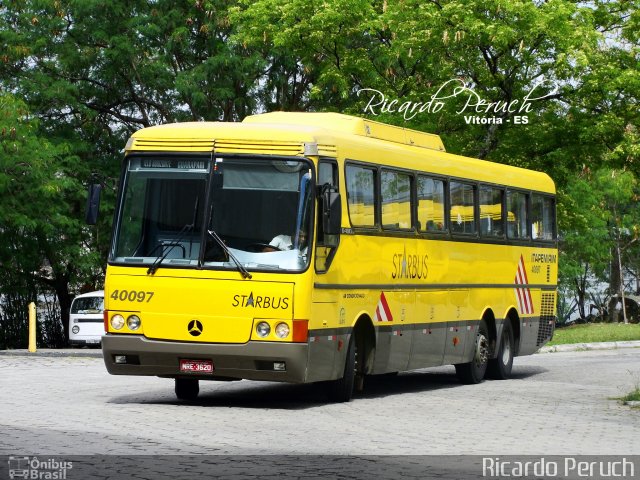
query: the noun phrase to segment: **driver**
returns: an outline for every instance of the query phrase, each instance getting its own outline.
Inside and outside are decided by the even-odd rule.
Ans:
[[[273,238],[269,244],[269,246],[266,246],[263,250],[263,252],[269,252],[291,250],[293,247],[293,240],[291,236],[282,234]],[[305,231],[301,230],[298,232],[299,238],[299,242],[301,253],[306,254],[306,246],[307,236]]]

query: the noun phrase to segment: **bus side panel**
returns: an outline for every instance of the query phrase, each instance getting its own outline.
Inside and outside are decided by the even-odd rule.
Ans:
[[[377,374],[392,372],[404,371],[408,369],[411,353],[413,332],[415,327],[414,323],[415,309],[415,292],[409,291],[385,291],[378,294],[377,292],[369,298],[371,308],[381,312],[373,314],[377,337],[375,356],[372,373]]]
[[[392,327],[388,325],[377,325],[376,327],[377,339],[372,374],[381,374],[391,372],[389,368],[389,363],[391,348]]]
[[[465,347],[467,334],[465,314],[469,300],[469,289],[454,289],[448,291],[448,306],[446,320],[449,320],[446,326],[446,337],[443,364],[452,364],[463,363],[465,360]]]
[[[447,290],[437,292],[416,292],[416,314],[415,318],[418,323],[415,327],[413,336],[411,356],[408,369],[415,369],[441,365],[443,361],[446,333],[446,322],[435,322],[446,311],[448,294]]]
[[[387,371],[406,371],[408,367],[411,349],[414,325],[409,324],[409,322],[413,323],[415,317],[414,313],[415,307],[415,293],[410,291],[396,291],[392,292],[385,292],[385,295],[388,300],[391,309],[395,314],[389,340],[389,356],[388,360]]]
[[[321,332],[314,332],[310,333],[309,344],[309,356],[306,382],[315,382],[338,378],[335,376],[336,364],[336,352],[338,348],[338,339],[336,335],[331,335],[332,331],[324,330]]]
[[[314,320],[310,325],[309,334],[309,355],[307,377],[308,382],[322,381],[335,378],[336,354],[338,347],[339,337],[335,328],[317,328],[323,325],[332,325],[335,323],[337,303],[325,303],[315,302],[312,304],[313,312],[312,316]]]
[[[408,369],[409,359],[414,331],[411,325],[398,325],[400,326],[393,327],[390,336],[390,353],[389,358],[388,371],[404,371]]]
[[[521,335],[520,348],[517,355],[527,355],[535,353],[538,349],[551,339],[554,330],[556,318],[555,307],[556,295],[556,291],[542,291],[538,289],[534,290],[532,288],[531,292],[534,308],[534,316],[522,316],[520,319],[520,329]]]
[[[346,363],[347,355],[347,351],[349,343],[351,336],[351,332],[344,333],[344,330],[339,330],[343,333],[337,336],[338,342],[340,342],[340,348],[334,349],[334,355],[333,370],[330,379],[337,379],[343,376]]]

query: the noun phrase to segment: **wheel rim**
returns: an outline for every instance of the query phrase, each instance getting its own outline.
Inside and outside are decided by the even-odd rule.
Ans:
[[[509,363],[511,356],[511,345],[508,336],[503,337],[502,359],[502,361],[503,365],[507,365]]]
[[[480,367],[488,362],[489,352],[489,343],[487,337],[482,333],[480,333],[477,338],[476,345],[475,362],[478,367]]]

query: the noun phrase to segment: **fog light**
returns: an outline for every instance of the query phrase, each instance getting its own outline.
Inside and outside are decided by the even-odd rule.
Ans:
[[[78,334],[80,330],[79,326],[76,325],[72,327],[72,333],[74,334]]]
[[[284,362],[274,362],[273,366],[273,370],[276,371],[286,371],[286,363]]]
[[[140,318],[136,315],[130,315],[127,319],[127,325],[130,330],[136,330],[140,327],[141,323],[141,322]]]
[[[268,336],[271,330],[270,325],[266,322],[259,322],[256,327],[256,332],[260,337],[264,338]]]
[[[110,322],[113,329],[118,330],[122,329],[125,323],[125,320],[123,316],[119,314],[117,314],[112,317],[111,318]]]
[[[275,331],[275,333],[277,337],[282,339],[286,338],[289,334],[290,331],[289,326],[285,323],[280,323],[276,326]]]
[[[114,362],[117,364],[125,364],[127,363],[127,359],[125,355],[115,355],[114,358]]]

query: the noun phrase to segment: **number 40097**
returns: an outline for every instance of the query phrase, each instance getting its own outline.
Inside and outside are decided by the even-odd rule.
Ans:
[[[151,291],[122,290],[114,290],[110,297],[114,300],[134,302],[150,302],[155,292]]]

